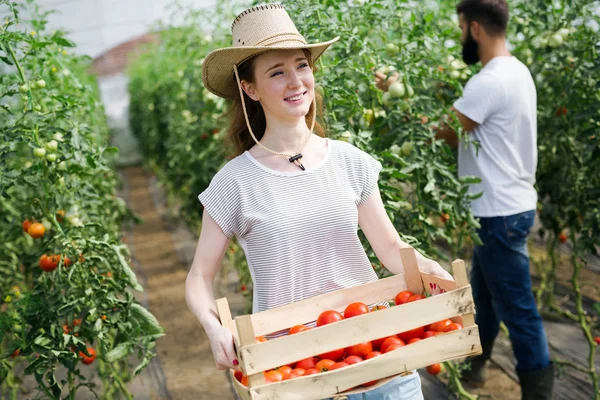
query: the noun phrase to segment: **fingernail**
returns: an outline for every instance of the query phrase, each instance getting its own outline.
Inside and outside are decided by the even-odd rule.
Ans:
[[[233,365],[237,366],[239,363],[237,359],[233,360]]]

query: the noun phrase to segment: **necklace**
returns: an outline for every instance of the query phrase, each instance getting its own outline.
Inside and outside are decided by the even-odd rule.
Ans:
[[[248,129],[252,137],[258,146],[267,151],[273,154],[283,156],[288,158],[289,162],[294,164],[298,166],[301,170],[305,171],[305,168],[301,162],[302,155],[301,152],[307,144],[311,137],[313,132],[316,119],[316,107],[314,98],[311,105],[314,106],[313,116],[310,130],[304,142],[294,156],[290,154],[281,152],[277,152],[268,148],[258,141],[254,133],[251,128],[245,105],[245,102],[238,74],[237,66],[234,64],[233,66],[242,104],[243,111]]]

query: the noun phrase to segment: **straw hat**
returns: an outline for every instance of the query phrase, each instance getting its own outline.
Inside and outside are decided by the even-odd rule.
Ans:
[[[233,65],[238,66],[244,61],[254,56],[269,50],[278,49],[310,49],[313,63],[333,43],[337,41],[338,37],[326,42],[311,44],[307,44],[306,40],[299,32],[282,5],[278,4],[270,4],[250,8],[239,14],[232,24],[233,47],[218,49],[210,53],[203,62],[203,81],[206,88],[217,96],[232,99],[238,91],[234,76]]]

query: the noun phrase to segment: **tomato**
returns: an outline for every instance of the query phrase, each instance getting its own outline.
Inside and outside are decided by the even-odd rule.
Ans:
[[[365,361],[366,360],[382,355],[382,353],[378,351],[372,351],[365,357]]]
[[[565,243],[567,240],[567,236],[565,232],[561,232],[559,236],[559,240],[561,243]]]
[[[340,321],[344,319],[343,315],[336,311],[332,310],[328,310],[323,312],[318,316],[317,322],[317,326],[321,326],[329,324],[335,322]]]
[[[315,365],[315,369],[316,369],[321,372],[323,372],[328,371],[331,366],[335,364],[335,361],[328,359],[322,359]]]
[[[39,262],[40,267],[43,271],[48,272],[52,271],[57,268],[58,264],[60,260],[60,256],[56,255],[47,255],[45,254],[40,257]]]
[[[347,306],[343,314],[344,318],[349,318],[360,315],[365,314],[369,312],[367,305],[361,302],[354,302]]]
[[[449,214],[448,213],[445,213],[441,214],[440,218],[441,222],[445,224],[450,218]]]
[[[40,159],[44,157],[46,153],[46,150],[43,148],[35,148],[33,151],[33,153],[36,158],[40,158]]]
[[[374,350],[371,342],[363,342],[365,343],[360,343],[346,348],[346,353],[350,356],[358,356],[362,358],[363,358],[369,353]]]
[[[46,150],[53,152],[57,150],[58,148],[58,143],[56,140],[52,140],[48,142],[45,145]]]
[[[71,331],[70,327],[66,324],[63,325],[63,330],[64,334],[69,334]]]
[[[291,372],[283,377],[283,381],[288,380],[296,378],[300,376],[302,376],[293,371],[291,371]]]
[[[378,306],[374,306],[368,311],[373,312],[380,310],[388,309],[390,307],[386,305],[376,305]]]
[[[278,370],[271,370],[266,373],[265,377],[266,383],[270,383],[282,381],[284,377],[283,376]]]
[[[278,368],[277,369],[282,375],[285,378],[292,370],[293,369],[289,366],[285,365]]]
[[[441,365],[440,363],[436,363],[427,367],[426,369],[430,374],[435,375],[439,374],[441,370]]]
[[[463,328],[461,324],[455,323],[451,323],[445,327],[444,332],[449,332],[462,329]]]
[[[18,348],[11,354],[11,358],[15,358],[20,355],[21,350]]]
[[[422,338],[424,339],[435,336],[436,331],[430,330],[429,330],[425,332],[424,333]]]
[[[81,323],[81,319],[73,319],[72,324],[74,326],[80,325]]]
[[[363,358],[359,357],[361,356],[352,355],[347,357],[344,360],[344,362],[350,365],[358,363],[363,361]]]
[[[315,367],[319,360],[315,357],[310,357],[300,361],[296,363],[296,368],[302,368],[307,370]]]
[[[50,153],[51,154],[46,154],[46,156],[45,157],[48,162],[52,162],[56,161],[57,157],[56,154]]]
[[[400,305],[406,303],[407,301],[414,293],[410,291],[406,290],[401,292],[400,292],[396,295],[394,300],[396,305]]]
[[[407,343],[408,344],[416,343],[417,342],[423,340],[420,338],[414,338],[410,339]]]
[[[397,349],[405,346],[405,344],[403,343],[393,343],[391,344],[385,348],[385,352],[384,350],[383,353],[387,353]]]
[[[44,79],[41,79],[35,82],[35,84],[36,88],[41,89],[46,87],[46,83]]]
[[[291,373],[293,373],[297,375],[297,376],[301,376],[305,375],[306,371],[307,370],[303,368],[299,368],[297,367],[293,369]]]
[[[420,118],[421,124],[427,124],[429,122],[429,118],[426,116],[421,116]]]
[[[419,300],[426,299],[426,297],[420,294],[413,294],[415,295],[410,296],[408,300],[407,299],[407,303]]]
[[[244,375],[243,375],[242,371],[236,370],[234,372],[234,376],[237,381],[240,382],[241,382],[242,379]]]
[[[39,223],[34,223],[30,225],[28,229],[28,233],[31,237],[35,239],[43,237],[45,233],[46,229],[43,224]]]
[[[404,341],[407,342],[414,338],[421,338],[423,335],[425,331],[424,332],[424,327],[418,327],[418,328],[397,334],[398,337]]]
[[[256,337],[257,342],[265,342],[269,340],[267,339],[263,336],[258,336],[260,337]],[[112,276],[112,272],[110,276],[111,278]]]
[[[247,387],[248,385],[248,378],[247,376],[243,376],[241,382],[241,384]]]
[[[329,371],[331,371],[342,368],[349,366],[350,365],[345,362],[336,362],[336,363],[332,365],[329,369]]]
[[[436,322],[430,325],[430,330],[433,331],[439,332],[443,332],[445,328],[449,325],[453,323],[453,321],[449,319],[444,319],[444,320]]]
[[[304,331],[309,330],[310,328],[304,325],[297,325],[291,328],[290,329],[288,333],[290,335]]]
[[[374,340],[371,342],[374,350],[378,350],[382,347],[381,346],[383,343],[388,337],[383,337],[385,338],[382,338]]]
[[[387,338],[386,338],[380,348],[381,353],[385,353],[387,352],[387,348],[393,344],[399,344],[404,345],[404,342],[396,336],[391,336]]]
[[[337,349],[339,350],[335,350],[318,355],[319,359],[329,359],[334,361],[338,361],[344,357],[345,353],[345,349]]]
[[[388,89],[388,93],[390,93],[390,96],[393,97],[397,98],[402,97],[406,94],[406,90],[404,85],[400,82],[396,81],[390,85]]]
[[[79,356],[82,357],[82,362],[87,365],[92,364],[94,361],[96,357],[96,351],[91,347],[87,347],[87,351],[90,356],[88,356],[81,351],[79,352]]]
[[[24,220],[22,224],[22,228],[24,232],[28,232],[29,227],[33,224],[33,222],[27,219],[25,220]]]
[[[594,342],[595,340],[596,344],[600,344],[600,338],[599,336],[595,336],[597,337],[594,337]]]
[[[403,155],[406,156],[410,155],[413,149],[413,144],[411,141],[407,141],[402,144],[401,149]]]
[[[305,376],[313,375],[314,374],[318,374],[320,371],[315,368],[310,368],[308,369],[307,369],[304,375]]]

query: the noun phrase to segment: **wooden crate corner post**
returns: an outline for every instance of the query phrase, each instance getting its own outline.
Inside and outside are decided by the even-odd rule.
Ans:
[[[462,259],[458,259],[454,261],[453,260],[452,265],[453,275],[458,288],[469,286],[470,284],[467,276],[465,264]],[[474,314],[472,313],[467,313],[462,315],[463,325],[465,327],[467,327],[475,325]]]
[[[245,349],[248,346],[256,343],[256,337],[251,315],[243,315],[234,319],[240,343],[239,353],[240,361],[243,370],[247,370],[250,362],[249,357],[249,352]],[[257,373],[248,375],[248,388],[251,389],[254,387],[266,384],[264,373],[262,371]]]
[[[424,294],[424,285],[418,268],[418,264],[415,250],[411,247],[409,248],[400,248],[400,254],[401,260],[403,267],[407,290],[417,294]]]

